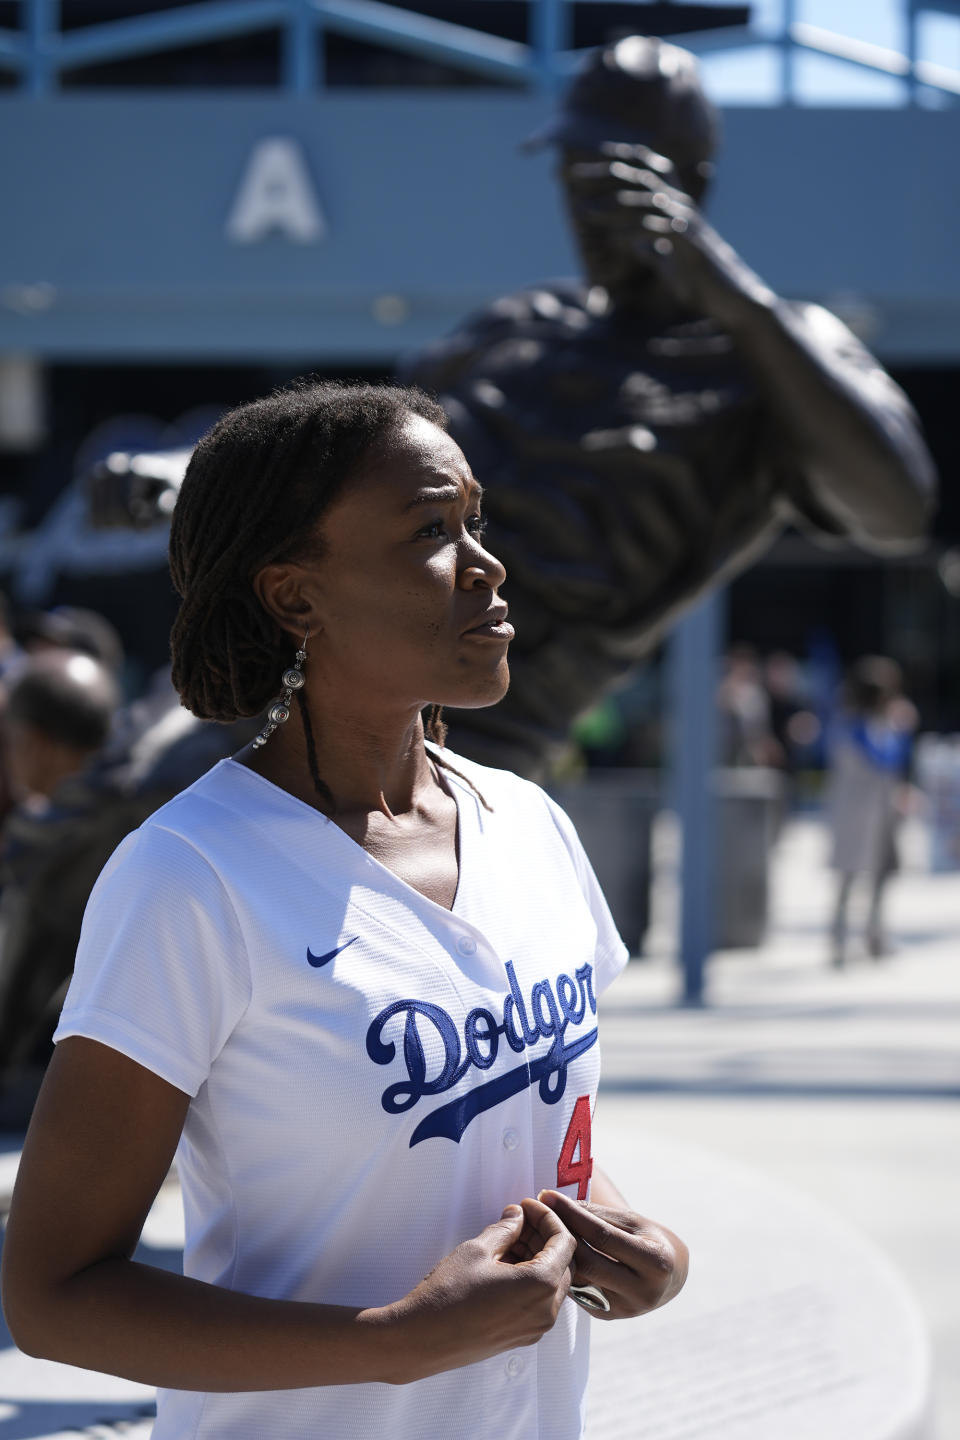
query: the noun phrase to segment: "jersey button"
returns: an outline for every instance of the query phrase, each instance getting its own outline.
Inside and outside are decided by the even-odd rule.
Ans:
[[[502,1144],[505,1149],[509,1151],[515,1150],[518,1146],[520,1142],[520,1137],[518,1132],[514,1127],[509,1127],[502,1132]]]
[[[514,1354],[509,1356],[506,1362],[505,1367],[506,1374],[511,1378],[515,1378],[520,1375],[524,1367],[524,1360],[519,1356]]]
[[[471,956],[475,954],[477,950],[477,942],[470,935],[461,935],[457,940],[456,945],[459,952],[465,956]]]

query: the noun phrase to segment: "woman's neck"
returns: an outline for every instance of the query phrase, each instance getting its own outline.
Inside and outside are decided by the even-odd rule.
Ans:
[[[412,811],[423,794],[437,785],[435,773],[425,749],[423,724],[419,710],[372,719],[343,712],[318,714],[312,706],[308,712],[314,752],[313,757],[300,704],[294,703],[289,721],[258,751],[247,745],[235,758],[298,798],[341,820],[349,815],[379,813],[389,818]],[[318,779],[329,793],[334,807],[316,784]]]

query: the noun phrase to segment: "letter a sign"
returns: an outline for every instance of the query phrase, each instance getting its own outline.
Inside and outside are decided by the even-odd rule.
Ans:
[[[324,237],[327,227],[307,164],[298,142],[288,137],[273,137],[260,140],[252,151],[225,227],[226,237],[237,244],[256,244],[273,231],[298,244],[315,243]]]

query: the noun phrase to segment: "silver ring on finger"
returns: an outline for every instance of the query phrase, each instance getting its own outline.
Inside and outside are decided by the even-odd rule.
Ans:
[[[607,1313],[612,1309],[609,1301],[601,1289],[595,1286],[587,1284],[588,1285],[570,1285],[568,1293],[575,1302],[588,1311],[596,1313]]]

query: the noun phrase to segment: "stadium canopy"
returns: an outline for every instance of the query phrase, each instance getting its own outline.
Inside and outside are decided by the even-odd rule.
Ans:
[[[960,5],[904,3],[898,45],[826,29],[804,21],[794,0],[748,5],[507,0],[390,4],[375,0],[145,0],[121,8],[104,0],[23,0],[0,36],[0,165],[5,219],[0,232],[0,354],[75,361],[111,358],[383,363],[439,334],[494,295],[575,268],[547,155],[527,156],[518,143],[543,121],[584,46],[629,30],[668,34],[701,56],[707,87],[723,105],[725,138],[710,218],[778,292],[822,300],[842,313],[890,362],[954,362],[960,353],[960,271],[954,262],[960,194],[949,178],[960,138],[960,74],[929,50],[930,23],[960,26]]]

